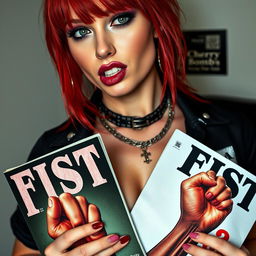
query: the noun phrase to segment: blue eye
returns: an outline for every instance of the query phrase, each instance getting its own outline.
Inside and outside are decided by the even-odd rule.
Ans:
[[[70,31],[66,34],[68,34],[68,37],[72,37],[75,40],[80,40],[87,36],[87,35],[91,33],[91,31],[85,27],[77,27],[79,28],[75,28]]]
[[[112,19],[111,26],[122,26],[127,25],[133,20],[135,16],[135,12],[124,12],[126,13],[119,14]]]

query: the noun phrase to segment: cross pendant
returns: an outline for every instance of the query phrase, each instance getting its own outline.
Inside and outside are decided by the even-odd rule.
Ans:
[[[141,148],[141,149],[143,153],[142,152],[141,157],[143,157],[145,158],[144,161],[146,163],[148,164],[153,160],[148,157],[151,156],[151,153],[147,151],[147,147],[144,148]]]

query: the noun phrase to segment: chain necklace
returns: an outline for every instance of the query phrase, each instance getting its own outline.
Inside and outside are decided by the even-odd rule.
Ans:
[[[153,160],[151,159],[150,158],[151,154],[148,150],[148,148],[162,139],[166,134],[170,128],[175,114],[169,98],[167,102],[168,106],[168,115],[167,120],[164,126],[160,132],[159,134],[148,140],[144,141],[135,140],[127,137],[118,132],[116,129],[110,126],[105,118],[100,118],[100,120],[105,129],[108,131],[115,137],[121,141],[132,146],[138,147],[142,150],[141,157],[144,157],[144,163],[150,164],[149,163]]]

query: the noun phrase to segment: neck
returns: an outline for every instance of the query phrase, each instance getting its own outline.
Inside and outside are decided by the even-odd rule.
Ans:
[[[142,117],[154,111],[160,103],[161,97],[162,88],[162,84],[158,74],[155,72],[150,75],[139,86],[137,86],[135,90],[128,94],[123,96],[118,97],[114,97],[107,95],[103,93],[103,102],[107,107],[113,111],[122,115],[129,116],[135,116]]]

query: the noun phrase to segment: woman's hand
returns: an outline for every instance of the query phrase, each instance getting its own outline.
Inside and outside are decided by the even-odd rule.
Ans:
[[[217,178],[214,171],[208,171],[207,173],[203,172],[189,178],[183,181],[181,185],[181,221],[192,223],[198,226],[197,229],[198,231],[209,232],[218,226],[227,216],[231,212],[233,203],[231,199],[231,189],[226,186],[225,178],[218,176]]]
[[[198,232],[194,232],[196,233],[190,233],[190,237],[194,242],[199,243],[205,245],[204,247],[206,247],[207,246],[211,248],[206,249],[193,244],[185,244],[183,245],[183,249],[188,253],[193,256],[200,256],[204,255],[211,256],[250,256],[250,255],[249,251],[245,248],[240,249],[228,242],[220,238],[210,235]]]
[[[94,205],[88,203],[85,197],[79,196],[74,197],[68,193],[63,193],[58,197],[49,197],[49,205],[47,211],[47,221],[48,233],[51,238],[56,240],[48,246],[45,251],[45,255],[61,255],[65,253],[65,255],[111,255],[122,248],[127,245],[130,239],[129,236],[120,236],[116,234],[106,236],[106,232],[104,230],[104,225],[101,218],[99,209]]]
[[[202,172],[191,177],[183,181],[181,185],[181,215],[179,221],[170,233],[158,244],[150,251],[149,255],[155,256],[162,255],[171,255],[169,256],[181,255],[183,250],[182,244],[190,240],[188,236],[190,232],[200,231],[209,232],[218,226],[226,217],[230,213],[232,209],[231,191],[230,188],[226,187],[226,183],[223,177],[216,177],[215,171],[210,171],[206,172]]]
[[[44,252],[46,256],[58,256],[62,255],[69,256],[78,256],[82,255],[91,256],[93,255],[98,256],[109,256],[120,250],[128,244],[129,240],[129,236],[124,236],[120,237],[120,236],[116,234],[112,234],[84,244],[78,246],[74,248],[69,250],[73,244],[79,241],[85,237],[89,237],[98,232],[102,229],[103,225],[100,225],[100,222],[92,222],[94,223],[89,223],[69,230],[60,236],[52,243],[46,248]]]

